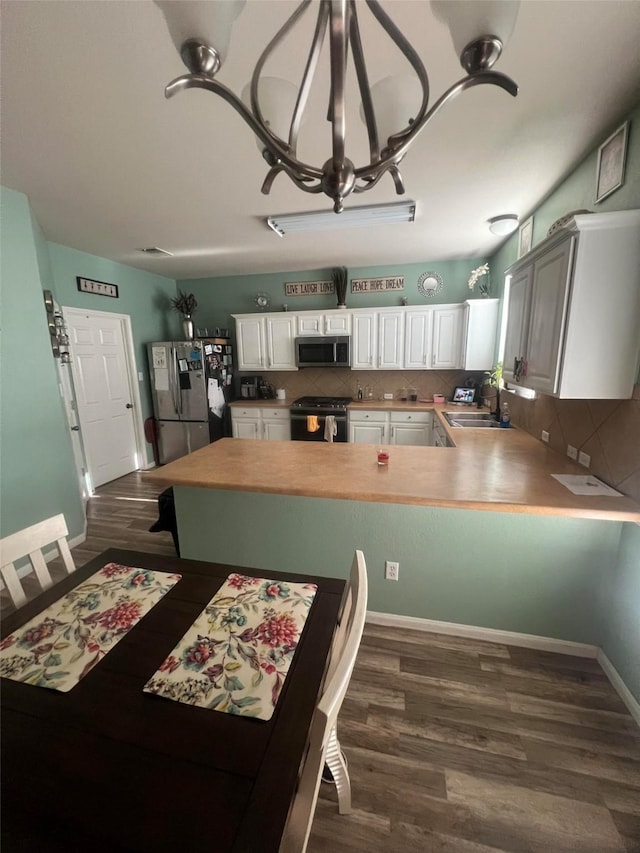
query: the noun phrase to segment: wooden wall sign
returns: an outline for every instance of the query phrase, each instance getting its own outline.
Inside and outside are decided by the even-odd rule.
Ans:
[[[115,298],[119,298],[118,287],[117,285],[89,279],[81,277],[76,277],[77,287],[78,291],[111,297]]]
[[[314,281],[310,282],[293,282],[284,284],[285,296],[313,296],[331,294],[335,294],[335,285],[333,281]]]
[[[405,280],[404,276],[395,276],[397,277],[362,279],[351,279],[351,293],[365,293],[405,290]]]

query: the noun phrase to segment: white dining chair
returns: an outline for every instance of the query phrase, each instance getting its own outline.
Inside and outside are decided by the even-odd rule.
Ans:
[[[337,735],[337,718],[350,681],[365,624],[368,586],[366,565],[363,552],[356,550],[333,642],[324,686],[312,719],[306,755],[302,763],[297,790],[287,820],[280,847],[280,853],[305,853],[315,810],[323,768],[327,765],[335,781],[340,815],[351,813],[351,792],[349,775]]]
[[[28,602],[15,564],[27,557],[42,590],[51,586],[53,582],[43,554],[43,548],[54,543],[69,575],[76,567],[67,542],[68,528],[63,514],[59,514],[10,535],[0,540],[0,574],[15,607],[19,608]]]

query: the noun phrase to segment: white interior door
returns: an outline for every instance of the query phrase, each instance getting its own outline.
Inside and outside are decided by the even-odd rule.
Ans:
[[[138,468],[136,433],[133,411],[134,402],[128,368],[122,317],[102,312],[86,312],[70,309],[64,312],[69,334],[73,373],[77,399],[78,415],[90,477],[94,487],[118,478]]]

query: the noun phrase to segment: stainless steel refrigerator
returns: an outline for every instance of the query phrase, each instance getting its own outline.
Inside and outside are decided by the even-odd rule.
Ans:
[[[148,354],[154,410],[157,426],[159,463],[164,464],[192,452],[225,435],[230,435],[228,403],[231,399],[233,366],[231,344],[229,338],[213,338],[183,342],[169,341],[148,343]]]

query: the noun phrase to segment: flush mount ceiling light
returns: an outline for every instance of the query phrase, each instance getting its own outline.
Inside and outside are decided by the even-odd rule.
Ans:
[[[431,8],[437,17],[448,24],[454,45],[467,75],[447,89],[429,109],[429,78],[419,55],[376,0],[365,0],[370,12],[407,61],[420,94],[414,103],[407,103],[408,87],[389,84],[389,77],[370,87],[357,14],[362,4],[353,0],[320,0],[316,3],[317,21],[300,86],[291,99],[291,82],[261,76],[265,63],[311,5],[311,0],[304,0],[267,45],[255,67],[250,84],[250,107],[216,78],[229,46],[232,23],[242,10],[245,0],[228,0],[205,3],[200,0],[155,0],[165,16],[170,33],[190,73],[173,80],[165,89],[166,98],[191,87],[202,88],[220,96],[238,112],[256,136],[269,169],[261,190],[268,195],[276,175],[283,171],[304,192],[327,194],[333,201],[336,214],[342,211],[344,199],[352,192],[359,193],[372,189],[388,171],[399,195],[405,192],[398,166],[419,133],[443,105],[467,89],[480,84],[493,84],[515,97],[519,87],[506,75],[491,70],[515,25],[519,4],[518,0],[431,0]],[[322,166],[311,165],[298,158],[297,147],[300,127],[325,37],[328,33],[330,61],[329,118],[332,128],[332,151]],[[369,144],[369,162],[357,167],[346,155],[346,118],[345,85],[349,55],[355,68]]]
[[[488,220],[489,225],[489,229],[494,235],[504,236],[512,233],[518,228],[519,218],[516,214],[509,214],[495,217]]]
[[[277,234],[282,237],[286,234],[306,232],[315,232],[347,227],[369,226],[383,224],[406,223],[415,222],[416,203],[411,201],[382,205],[357,207],[344,210],[338,219],[331,211],[312,212],[295,214],[275,215],[267,218],[267,225]]]

